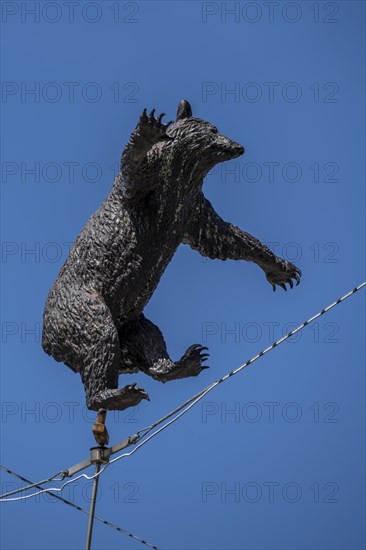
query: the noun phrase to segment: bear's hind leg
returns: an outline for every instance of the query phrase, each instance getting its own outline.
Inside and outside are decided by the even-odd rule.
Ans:
[[[138,319],[127,324],[119,331],[122,346],[121,365],[121,373],[126,372],[133,372],[138,368],[159,382],[164,382],[198,375],[204,369],[209,367],[202,366],[208,355],[209,354],[203,353],[207,348],[197,344],[190,346],[186,352],[180,360],[175,362],[170,359],[166,348],[166,344],[163,336],[159,328],[141,314]]]
[[[100,295],[94,291],[86,291],[81,294],[77,294],[75,308],[78,321],[78,330],[74,337],[74,349],[77,349],[80,372],[86,395],[88,409],[97,410],[101,408],[122,410],[132,406],[136,406],[143,398],[148,399],[147,392],[133,384],[122,388],[118,388],[118,382],[121,354],[119,336],[109,309]]]

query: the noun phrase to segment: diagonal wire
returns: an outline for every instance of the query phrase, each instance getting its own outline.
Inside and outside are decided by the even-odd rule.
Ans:
[[[63,471],[59,472],[53,476],[45,480],[36,482],[37,483],[32,483],[21,489],[15,490],[1,495],[1,498],[4,498],[20,492],[28,490],[34,487],[38,487],[52,481],[61,481],[64,479],[61,477],[58,479],[56,479],[58,475],[62,476],[63,472],[61,472]],[[4,469],[1,465],[0,468]],[[28,480],[23,480],[24,481],[28,482],[26,481]]]
[[[112,523],[97,516],[94,516],[94,520],[95,519],[104,524],[122,533],[127,536],[132,538],[153,549],[154,550],[159,550],[157,546],[155,546],[143,539],[119,527]],[[73,508],[78,510],[89,516],[89,512],[85,509],[57,495],[46,489],[44,492],[48,493],[49,495]],[[0,465],[0,469],[27,483],[31,483],[28,479],[5,467]],[[38,483],[32,483],[31,487],[35,486],[40,488],[42,486]]]
[[[366,281],[365,281],[349,292],[328,306],[312,317],[310,318],[262,351],[236,369],[228,373],[223,377],[214,382],[206,388],[192,397],[175,409],[152,424],[138,431],[137,436],[144,437],[157,426],[191,403],[195,404],[199,400],[215,387],[230,377],[236,374],[258,359],[295,334],[333,308],[366,286]]]
[[[140,443],[131,451],[120,455],[113,459],[100,470],[93,475],[82,474],[66,482],[60,488],[50,488],[49,490],[60,492],[69,484],[74,482],[79,479],[83,478],[91,480],[102,474],[109,465],[125,457],[133,455],[139,449],[159,433],[175,422],[181,417],[206,395],[210,392],[217,386],[225,381],[232,376],[237,374],[245,368],[301,330],[306,326],[314,321],[366,286],[366,280],[352,290],[329,305],[278,340],[276,341],[240,366],[214,382],[197,394],[172,411],[149,426],[139,431],[138,435],[144,432],[139,438],[144,437],[160,424],[177,413],[180,413],[156,430]],[[19,497],[4,499],[0,496],[0,502],[16,501],[34,497],[47,490],[44,489],[37,492]]]

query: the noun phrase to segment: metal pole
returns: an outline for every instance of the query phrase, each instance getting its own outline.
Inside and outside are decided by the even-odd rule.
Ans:
[[[97,493],[100,475],[96,475],[96,477],[94,477],[92,495],[90,505],[89,518],[87,535],[86,542],[86,550],[90,550],[91,544],[92,533],[94,518],[95,509]],[[100,469],[101,463],[97,461],[95,470],[95,474],[98,474]]]
[[[93,426],[93,434],[99,446],[90,449],[90,463],[95,465],[95,476],[93,480],[93,484],[92,495],[90,505],[89,517],[86,544],[86,550],[90,550],[96,502],[99,482],[99,475],[101,464],[106,464],[109,462],[108,451],[110,450],[103,446],[109,443],[109,435],[105,423],[107,411],[106,409],[99,409],[97,420]]]

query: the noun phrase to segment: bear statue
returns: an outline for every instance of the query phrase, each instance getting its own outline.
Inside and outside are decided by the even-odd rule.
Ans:
[[[159,328],[144,316],[143,311],[179,244],[187,244],[204,256],[214,259],[246,260],[258,264],[275,291],[277,284],[286,290],[286,284],[293,288],[293,278],[299,285],[301,272],[295,265],[276,256],[256,238],[220,218],[202,192],[203,181],[208,171],[221,162],[236,158],[244,153],[244,147],[219,133],[215,126],[192,115],[191,105],[185,99],[179,103],[176,122],[162,123],[163,113],[155,117],[155,109],[149,114],[144,110],[122,154],[120,170],[107,197],[79,234],[47,298],[43,320],[42,346],[46,353],[80,373],[85,389],[88,408],[94,410],[102,408],[122,410],[150,397],[134,383],[118,389],[119,374],[142,371],[156,380],[163,382],[198,375],[205,366],[207,348],[198,344],[190,346],[179,361],[172,361],[167,352],[165,341]]]

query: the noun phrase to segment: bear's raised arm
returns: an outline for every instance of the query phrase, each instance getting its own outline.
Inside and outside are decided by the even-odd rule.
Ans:
[[[166,141],[172,139],[167,136],[166,131],[171,122],[164,124],[161,121],[165,113],[162,113],[155,119],[155,108],[148,115],[145,108],[136,127],[129,140],[122,154],[120,167],[125,191],[126,198],[132,199],[144,196],[147,192],[153,188],[156,181],[154,174],[150,172],[151,167],[149,162],[148,153],[154,145],[161,141]]]
[[[196,208],[195,215],[183,240],[183,244],[188,244],[202,255],[213,259],[230,260],[244,260],[256,263],[264,270],[268,281],[272,284],[273,290],[279,285],[286,290],[285,282],[292,288],[293,284],[293,277],[298,285],[300,281],[301,271],[291,263],[275,256],[268,247],[250,234],[243,231],[234,225],[225,221],[216,213],[211,204],[201,192]]]

